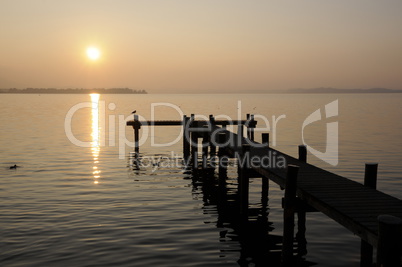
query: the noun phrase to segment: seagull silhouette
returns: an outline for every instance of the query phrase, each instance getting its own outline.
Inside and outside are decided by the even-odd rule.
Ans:
[[[131,114],[135,114],[136,112],[136,110],[135,110],[131,112]]]

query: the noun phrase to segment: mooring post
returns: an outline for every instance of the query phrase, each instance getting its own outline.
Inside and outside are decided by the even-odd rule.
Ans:
[[[298,254],[302,256],[306,254],[307,250],[306,245],[307,245],[307,241],[305,237],[306,229],[306,210],[303,210],[305,209],[299,207],[297,211],[298,219],[297,226],[298,224],[298,232],[296,233],[296,237],[298,244]],[[302,162],[306,163],[307,161],[307,149],[305,145],[299,145],[298,148],[299,160]]]
[[[268,200],[269,184],[269,178],[265,176],[262,176],[262,193],[261,191],[262,197],[262,202],[267,204]],[[262,133],[261,136],[262,140],[262,144],[267,145],[265,146],[269,147],[269,133]]]
[[[198,132],[194,131],[191,131],[191,141],[192,155],[193,165],[193,169],[197,169],[198,167]]]
[[[267,206],[268,202],[269,184],[269,178],[265,176],[262,176],[262,183],[261,188],[262,186],[261,197],[262,203],[263,205]]]
[[[218,149],[219,164],[218,168],[219,178],[220,183],[223,184],[225,183],[227,176],[227,171],[228,159],[225,147],[227,144],[227,134],[224,132],[219,132],[218,135],[219,151]]]
[[[303,162],[307,162],[307,149],[305,145],[300,145],[299,144],[298,149],[299,160]]]
[[[248,138],[252,141],[254,141],[254,131],[255,125],[254,116],[252,113],[250,116],[250,138]]]
[[[379,237],[378,235],[377,256],[377,266],[388,267],[401,266],[402,246],[402,219],[394,216],[388,215],[380,215],[378,218],[378,229]]]
[[[364,185],[371,188],[376,189],[377,185],[377,179],[378,163],[366,163],[365,166],[365,172],[364,181]]]
[[[198,168],[198,136],[194,129],[198,125],[195,125],[195,116],[196,115],[192,114],[190,116],[189,128],[190,144],[190,151],[192,162],[192,168],[194,169]]]
[[[189,116],[188,118],[185,114],[183,117],[183,157],[187,165],[188,161],[188,159],[190,156],[190,140],[189,129]]]
[[[209,119],[211,130],[209,134],[210,138],[210,156],[211,158],[215,156],[216,154],[216,140],[212,140],[211,135],[212,137],[212,134],[215,129],[215,119],[213,115],[209,115]]]
[[[261,134],[262,144],[263,144],[267,146],[268,148],[269,146],[269,133],[263,133]]]
[[[206,131],[202,133],[202,138],[203,136],[202,143],[202,168],[205,169],[207,168],[207,166],[208,150],[210,142],[210,136],[209,127],[210,126],[206,125],[203,127],[205,130]]]
[[[135,148],[135,152],[138,153],[139,153],[139,130],[141,126],[141,123],[139,122],[138,115],[134,115],[134,123],[133,127],[134,129],[134,136]]]
[[[364,185],[370,188],[376,189],[377,179],[377,174],[378,164],[376,163],[366,163],[365,166]],[[373,246],[364,240],[362,238],[361,243],[361,251],[360,266],[363,267],[367,267],[372,266],[373,262]]]
[[[251,123],[250,118],[251,118],[250,114],[246,114],[246,127],[247,133],[246,131],[247,137],[247,138],[251,140],[251,134],[250,121]]]
[[[186,128],[187,116],[185,115],[183,115],[182,128],[183,126],[183,136],[182,134],[183,142],[183,154],[185,154],[186,146]]]
[[[297,179],[298,171],[299,167],[294,165],[288,165],[285,186],[284,211],[283,237],[282,251],[281,266],[292,266],[293,256],[294,229],[294,216],[296,197],[297,183]]]
[[[239,176],[239,180],[240,210],[240,214],[246,216],[248,212],[249,187],[249,176],[248,172],[249,168],[249,162],[248,162],[250,150],[250,145],[248,144],[244,144],[243,143],[242,148],[238,162],[240,169]]]
[[[243,126],[244,126],[241,122],[240,120],[238,123],[238,129],[237,144],[237,148],[241,148],[242,144],[242,143],[244,132]]]

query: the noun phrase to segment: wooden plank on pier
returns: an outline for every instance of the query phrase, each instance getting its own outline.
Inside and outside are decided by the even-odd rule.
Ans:
[[[127,121],[126,125],[129,126],[135,126],[136,122],[143,126],[179,126],[183,125],[183,121],[181,120],[168,120],[146,121],[139,121],[129,120],[131,121]],[[246,120],[215,120],[213,124],[223,126],[232,125],[244,125],[249,122]],[[191,122],[191,126],[194,127],[201,127],[210,123],[209,121],[197,120],[195,120]]]

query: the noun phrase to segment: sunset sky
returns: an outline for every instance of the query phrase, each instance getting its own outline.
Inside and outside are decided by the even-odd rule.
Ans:
[[[79,1],[29,0],[0,0],[0,88],[51,87],[61,88],[126,87],[146,90],[150,93],[237,92],[257,92],[295,88],[335,87],[340,88],[362,88],[383,87],[402,90],[402,0],[359,0],[347,1],[311,0],[280,1],[258,0],[145,0],[141,1],[117,0],[112,1],[94,0]],[[92,50],[92,56],[86,55],[89,47],[97,48],[98,52]]]

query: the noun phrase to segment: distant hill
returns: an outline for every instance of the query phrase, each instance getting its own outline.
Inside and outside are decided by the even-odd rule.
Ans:
[[[359,89],[342,89],[327,87],[322,87],[318,88],[307,88],[283,89],[275,89],[277,90],[269,89],[250,89],[244,90],[218,91],[213,91],[215,92],[207,91],[198,92],[198,93],[209,94],[344,94],[377,93],[402,93],[402,89],[397,90],[384,88]],[[191,94],[195,92],[187,92]]]
[[[402,90],[395,90],[383,88],[360,89],[347,89],[327,88],[313,88],[307,89],[300,88],[296,89],[289,89],[284,92],[289,93],[311,93],[315,94],[320,93],[343,94],[346,93],[402,93]]]
[[[13,94],[89,94],[93,93],[104,94],[147,94],[146,90],[136,90],[128,88],[111,88],[107,89],[103,88],[88,89],[80,88],[71,89],[71,88],[67,89],[45,88],[31,88],[21,89],[12,88],[8,89],[0,89],[0,93]]]

